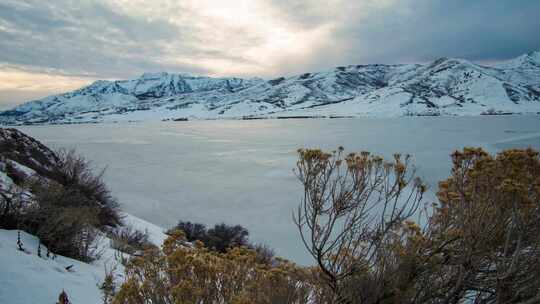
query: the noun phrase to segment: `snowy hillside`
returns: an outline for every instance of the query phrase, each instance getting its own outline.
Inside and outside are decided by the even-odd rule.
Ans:
[[[37,256],[39,240],[35,237],[25,232],[21,232],[21,240],[25,251],[20,251],[17,246],[17,230],[0,230],[0,259],[1,263],[0,280],[0,303],[20,304],[35,303],[56,303],[59,293],[65,289],[72,303],[83,304],[93,304],[102,303],[101,292],[97,287],[103,282],[105,275],[105,269],[109,270],[114,267],[118,281],[122,281],[123,267],[115,257],[115,250],[109,247],[110,240],[103,236],[100,242],[101,257],[90,264],[58,255],[54,258],[45,256],[46,247],[41,244],[42,257]],[[126,222],[141,231],[148,231],[151,240],[157,244],[161,244],[165,238],[163,229],[135,217],[126,215]],[[73,264],[69,271],[65,268]]]
[[[261,79],[219,78],[166,73],[144,74],[135,80],[99,81],[78,90],[26,103],[11,110],[0,113],[0,122],[5,124],[58,123],[189,119],[207,119],[259,117],[302,116],[393,116],[416,115],[469,115],[523,113],[540,113],[540,52],[533,52],[488,68],[462,59],[442,58],[426,64],[383,65],[377,64],[343,66],[327,71],[266,80]]]
[[[21,231],[21,238],[25,251],[17,250],[17,230],[0,230],[0,259],[2,263],[2,270],[0,274],[0,303],[7,303],[21,304],[30,303],[54,303],[58,299],[58,295],[64,288],[74,303],[100,303],[100,295],[98,284],[104,281],[104,265],[91,265],[75,260],[59,256],[54,259],[37,256],[38,239]],[[64,268],[70,265],[73,265],[70,272]]]
[[[98,284],[102,283],[105,275],[105,268],[110,269],[115,266],[119,276],[124,272],[117,258],[118,253],[112,246],[111,240],[106,233],[99,231],[96,241],[97,251],[96,260],[91,263],[86,263],[59,255],[55,257],[46,255],[47,248],[41,243],[41,256],[38,256],[38,238],[22,231],[20,235],[23,250],[19,250],[17,243],[19,231],[0,229],[0,303],[55,303],[61,290],[66,290],[73,303],[84,304],[102,303]],[[47,179],[54,177],[53,170],[58,158],[57,154],[38,141],[17,130],[0,128],[0,201],[3,211],[0,228],[10,223],[10,216],[5,220],[7,205],[16,203],[20,211],[35,203],[33,194],[26,185],[31,179],[39,177]],[[160,246],[165,238],[164,229],[130,215],[121,213],[123,226],[146,233],[150,242]],[[17,201],[19,195],[28,199]],[[122,227],[111,227],[111,232]]]

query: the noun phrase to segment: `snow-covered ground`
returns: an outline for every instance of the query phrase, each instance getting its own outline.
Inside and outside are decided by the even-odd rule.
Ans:
[[[44,257],[40,258],[37,254],[38,239],[21,231],[21,238],[25,251],[17,250],[17,230],[0,230],[0,259],[1,263],[0,280],[0,303],[26,304],[31,303],[55,303],[58,299],[58,295],[64,288],[74,303],[84,303],[93,304],[100,303],[100,293],[97,285],[102,282],[104,277],[104,263],[86,264],[79,261],[59,256],[54,259]],[[74,265],[71,272],[64,268],[70,265]],[[47,250],[43,250],[43,256]]]
[[[109,239],[103,235],[99,241],[101,257],[90,264],[61,256],[47,258],[45,254],[47,250],[43,245],[41,249],[42,257],[38,257],[38,238],[24,232],[19,233],[23,244],[24,252],[19,250],[17,244],[17,230],[0,230],[0,303],[20,304],[37,303],[56,303],[59,293],[65,289],[72,303],[81,304],[95,304],[102,303],[100,291],[97,287],[104,281],[105,271],[115,267],[120,280],[123,273],[123,267],[115,258],[115,250],[109,247]],[[125,215],[125,222],[138,230],[147,231],[151,241],[160,245],[166,237],[162,228],[130,215]],[[69,271],[65,269],[73,264]]]

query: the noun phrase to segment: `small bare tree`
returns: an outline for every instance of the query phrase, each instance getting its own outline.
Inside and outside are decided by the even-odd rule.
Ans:
[[[344,282],[354,275],[361,273],[374,277],[380,276],[387,272],[384,268],[384,247],[391,243],[391,232],[417,211],[426,188],[409,164],[410,157],[396,154],[391,162],[384,161],[382,157],[372,155],[367,152],[343,154],[344,149],[340,147],[337,152],[327,153],[317,149],[298,150],[299,158],[295,172],[304,187],[304,196],[293,217],[294,221],[298,228],[304,245],[316,261],[327,284],[334,294],[334,303],[350,303],[343,289]],[[384,278],[379,282],[384,285]]]

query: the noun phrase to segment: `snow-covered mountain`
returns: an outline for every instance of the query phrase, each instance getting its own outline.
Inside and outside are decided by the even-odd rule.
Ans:
[[[60,123],[155,120],[240,118],[312,116],[380,116],[425,115],[466,115],[524,113],[540,113],[540,52],[532,52],[493,66],[482,66],[462,59],[442,58],[426,64],[383,65],[379,64],[343,66],[327,71],[266,80],[261,79],[221,78],[166,73],[144,74],[135,80],[97,81],[90,85],[74,91],[29,102],[4,112],[0,113],[0,122],[7,124],[38,123]]]

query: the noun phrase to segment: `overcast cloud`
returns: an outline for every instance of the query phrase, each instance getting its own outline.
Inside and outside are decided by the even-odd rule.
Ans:
[[[0,108],[30,99],[79,87],[96,79],[132,78],[146,71],[186,72],[216,76],[253,76],[272,77],[330,68],[336,65],[370,63],[425,62],[443,56],[464,58],[480,62],[500,61],[534,50],[540,50],[539,19],[540,1],[532,0],[389,0],[339,1],[257,0],[232,1],[210,0],[176,1],[168,0],[57,0],[53,1],[31,0],[0,0]]]

